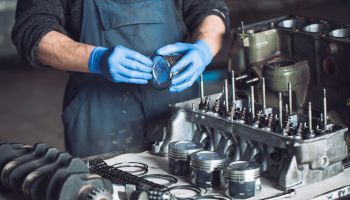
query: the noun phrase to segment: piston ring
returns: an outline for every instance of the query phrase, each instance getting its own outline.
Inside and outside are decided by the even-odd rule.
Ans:
[[[200,196],[202,192],[201,188],[198,187],[193,185],[177,185],[179,186],[175,186],[168,188],[168,190],[171,194],[171,191],[180,189],[194,192],[196,193],[196,195],[191,197],[181,198],[183,197],[178,197],[174,195],[175,198],[178,199],[184,200],[187,199],[195,199]],[[206,193],[207,190],[206,189],[204,193]]]
[[[213,195],[207,195],[199,196],[194,200],[231,200],[231,198],[217,194],[211,194]]]
[[[119,169],[125,172],[127,172],[134,175],[142,175],[147,174],[148,170],[148,165],[143,163],[137,162],[120,162],[122,163],[117,163],[111,166],[117,169]],[[122,170],[122,168],[138,168],[134,170]]]
[[[167,181],[168,183],[162,185],[167,186],[169,186],[174,184],[178,182],[177,178],[174,177],[169,175],[163,174],[149,174],[141,176],[141,177],[145,179],[150,178],[155,178]]]

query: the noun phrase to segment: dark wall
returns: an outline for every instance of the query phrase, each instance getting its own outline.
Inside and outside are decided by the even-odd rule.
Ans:
[[[336,2],[349,3],[349,1],[345,0],[335,0],[331,1],[321,0],[267,0],[226,0],[231,10],[231,20],[233,25],[236,26],[243,20],[248,23],[272,17],[290,13],[296,13],[301,9],[304,13],[306,9],[311,8],[322,5],[322,4],[332,2],[332,3]],[[0,0],[0,20],[1,24],[0,29],[0,60],[5,62],[1,62],[0,67],[9,66],[8,60],[18,63],[18,59],[11,59],[16,55],[16,51],[11,41],[10,35],[11,31],[14,21],[14,16],[16,4],[17,0]],[[220,62],[216,65],[221,65],[224,63]],[[224,60],[224,58],[218,60]]]

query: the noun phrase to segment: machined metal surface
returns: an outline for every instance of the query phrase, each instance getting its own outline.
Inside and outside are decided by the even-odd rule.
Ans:
[[[225,178],[236,181],[251,181],[256,179],[260,177],[260,166],[259,164],[255,162],[241,161],[236,161],[231,163],[225,168],[224,173]]]
[[[182,159],[187,160],[190,155],[195,152],[197,152],[203,149],[203,144],[194,142],[192,141],[176,141],[178,142],[173,142],[169,144],[169,156],[174,158],[177,159]]]
[[[197,169],[199,169],[205,171],[213,171],[218,168],[222,168],[227,162],[227,156],[224,154],[216,152],[210,151],[198,151],[200,152],[193,153],[191,156],[191,164],[192,168]]]
[[[170,143],[168,148],[169,150],[168,156],[169,164],[169,170],[172,174],[180,176],[186,176],[190,174],[190,155],[193,153],[203,150],[203,144],[201,143],[190,141],[178,141]]]
[[[237,199],[246,199],[250,198],[255,197],[258,191],[261,190],[260,177],[260,166],[257,162],[241,161],[236,161],[229,164],[224,170],[224,176],[228,182],[228,193],[232,198]]]
[[[222,175],[224,166],[226,165],[228,160],[227,155],[218,152],[210,151],[199,151],[191,155],[191,161],[192,175],[193,173],[192,179],[192,183],[199,187],[204,188],[219,188],[224,185],[224,183]]]
[[[348,67],[350,60],[348,56],[350,53],[350,24],[340,24],[322,19],[317,19],[298,16],[281,16],[281,17],[270,19],[252,24],[245,24],[243,34],[240,28],[235,29],[233,35],[234,41],[232,47],[228,69],[236,71],[238,77],[243,76],[254,68],[261,70],[263,75],[266,79],[266,87],[267,85],[266,97],[270,105],[277,105],[278,99],[276,92],[287,92],[288,83],[292,83],[293,103],[288,105],[294,109],[289,111],[301,113],[307,110],[307,101],[313,100],[314,110],[319,113],[322,112],[322,101],[314,101],[314,96],[318,96],[321,89],[325,88],[332,97],[327,103],[329,108],[327,117],[336,121],[350,126],[350,116],[349,107],[346,102],[350,95],[350,90],[348,86],[348,75],[350,71]],[[260,103],[262,99],[257,99]]]
[[[275,181],[278,187],[286,189],[321,181],[331,177],[343,171],[342,160],[347,157],[347,147],[344,138],[347,128],[341,125],[330,123],[332,127],[325,132],[321,129],[317,129],[316,126],[322,124],[322,120],[313,116],[311,121],[315,136],[310,138],[308,128],[310,122],[307,115],[292,115],[283,120],[283,129],[288,121],[290,128],[290,132],[286,132],[273,125],[278,118],[279,110],[275,108],[269,108],[270,112],[263,118],[260,114],[261,123],[257,126],[253,126],[256,122],[249,120],[249,114],[244,119],[236,116],[233,121],[228,115],[215,115],[211,111],[207,112],[201,110],[195,111],[191,110],[192,104],[198,105],[200,102],[200,98],[172,105],[172,108],[176,116],[178,112],[182,112],[181,119],[173,119],[173,122],[179,126],[171,125],[173,132],[169,135],[175,135],[183,126],[177,123],[182,120],[189,129],[187,133],[193,136],[192,140],[196,142],[202,142],[207,150],[219,152],[227,155],[230,160],[236,161],[240,160],[251,161],[255,161],[260,163],[263,176]],[[244,115],[244,107],[249,107],[247,100],[236,100],[236,109]],[[214,105],[216,100],[222,98],[222,94],[208,96],[210,100],[209,104]],[[255,104],[257,114],[262,107],[260,104]],[[273,117],[277,114],[278,117]]]
[[[350,126],[350,121],[343,120],[338,116],[349,116],[350,101],[346,101],[350,96],[350,90],[348,84],[350,46],[349,33],[349,25],[341,25],[323,20],[319,20],[296,16],[285,16],[249,25],[244,25],[234,33],[235,43],[231,52],[231,58],[229,67],[232,77],[232,83],[231,93],[244,94],[245,99],[237,98],[235,94],[228,95],[226,90],[221,93],[179,103],[171,106],[174,114],[170,121],[167,133],[159,148],[162,155],[167,155],[166,144],[178,140],[190,140],[204,144],[204,149],[224,153],[233,161],[258,161],[261,165],[262,175],[276,182],[277,187],[286,189],[312,183],[319,182],[336,175],[343,171],[342,160],[348,156],[347,129],[341,122],[345,121]],[[230,102],[229,109],[225,106],[228,96]]]

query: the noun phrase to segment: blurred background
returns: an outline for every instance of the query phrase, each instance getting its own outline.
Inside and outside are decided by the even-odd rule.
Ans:
[[[0,30],[0,141],[17,142],[28,144],[32,144],[40,141],[62,149],[64,148],[63,132],[63,128],[61,120],[61,111],[64,89],[67,79],[67,73],[49,69],[33,69],[25,63],[18,57],[15,49],[11,41],[10,33],[13,25],[16,6],[16,0],[0,0],[0,19],[1,23]],[[226,0],[231,10],[231,21],[234,28],[242,21],[248,24],[254,22],[279,16],[292,14],[328,20],[343,24],[350,24],[350,2],[346,0],[269,0],[263,1],[259,0]],[[225,42],[225,46],[222,51],[208,70],[219,70],[223,71],[227,70],[228,53],[230,46],[230,42]],[[215,84],[211,89],[215,88]]]

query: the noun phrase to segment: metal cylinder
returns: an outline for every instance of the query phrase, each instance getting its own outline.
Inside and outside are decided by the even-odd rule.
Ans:
[[[201,102],[205,101],[204,100],[204,83],[203,74],[201,74],[200,77],[200,92]]]
[[[310,101],[308,104],[308,123],[309,133],[312,133],[313,131],[312,125],[313,127],[312,122],[312,104]]]
[[[232,97],[232,105],[235,105],[236,96],[235,95],[235,75],[233,70],[232,69],[231,76],[231,80],[232,84],[231,82]]]
[[[202,151],[194,153],[191,156],[191,169],[193,170],[193,174],[192,183],[199,187],[208,188],[216,188],[222,186],[223,186],[223,182],[221,178],[223,172],[223,168],[226,164],[228,160],[227,156],[224,154],[216,152],[210,151]]]
[[[248,78],[248,75],[244,74],[246,75],[242,75],[238,77],[235,79],[236,81]]]
[[[245,26],[243,21],[241,21],[241,33],[244,34],[245,32]]]
[[[253,120],[255,117],[255,97],[254,90],[254,86],[251,86],[251,115]]]
[[[253,78],[249,80],[246,81],[246,84],[249,84],[254,83],[260,81],[260,78],[258,77],[254,77],[256,78]]]
[[[168,155],[169,165],[168,167],[170,172],[175,175],[180,176],[186,176],[190,174],[190,155],[195,152],[201,151],[203,148],[203,144],[190,141],[177,141],[169,144],[169,151]]]
[[[261,190],[260,175],[260,166],[257,162],[241,161],[237,161],[229,164],[224,170],[223,175],[228,182],[228,194],[234,199],[246,199],[254,197],[259,190]]]
[[[278,115],[279,119],[279,124],[282,129],[283,126],[283,109],[282,111],[283,107],[282,109],[283,104],[282,97],[282,93],[280,92],[278,93],[279,105],[279,117]]]
[[[264,113],[266,109],[266,89],[265,78],[262,78],[262,97],[263,109]]]
[[[228,80],[226,79],[225,78],[224,83],[225,101],[225,106],[226,114],[229,110],[229,104],[228,100],[229,102],[229,97],[228,84]]]
[[[325,131],[327,128],[327,100],[326,93],[326,89],[323,89],[323,124]]]
[[[289,107],[289,114],[292,115],[292,85],[289,81],[288,84],[288,91],[289,103],[288,101]]]

